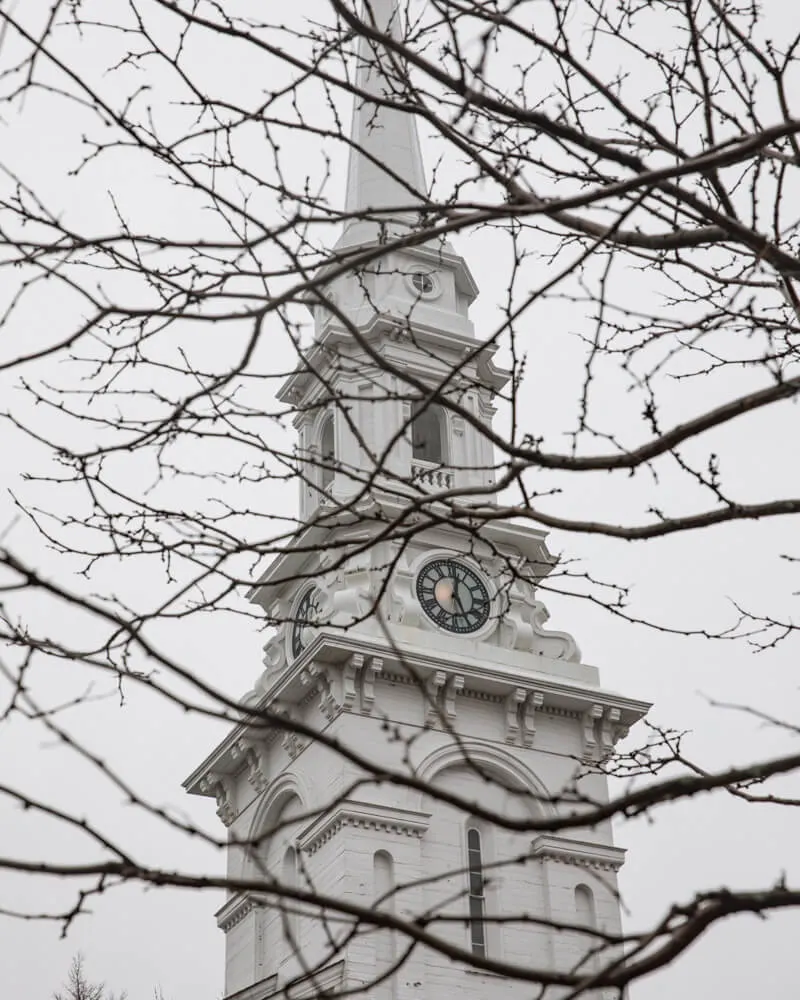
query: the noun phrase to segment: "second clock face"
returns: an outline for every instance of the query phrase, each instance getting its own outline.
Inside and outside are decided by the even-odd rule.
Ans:
[[[457,559],[439,558],[427,563],[418,574],[416,585],[417,596],[425,613],[434,623],[447,630],[456,633],[470,633],[478,630],[488,621],[491,608],[490,596],[486,585],[480,575],[471,566]]]
[[[297,605],[291,631],[291,649],[292,657],[296,658],[309,643],[320,612],[320,594],[316,587],[312,585],[305,590]]]

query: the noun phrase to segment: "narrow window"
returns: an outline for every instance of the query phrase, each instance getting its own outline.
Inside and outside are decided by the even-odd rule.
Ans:
[[[479,831],[471,827],[467,832],[469,891],[469,914],[470,940],[472,953],[481,957],[486,957],[486,944],[484,914],[485,910],[484,883],[482,868],[481,840]]]
[[[411,427],[412,443],[412,453],[414,459],[435,464],[443,464],[444,460],[443,434],[444,414],[440,406],[433,404],[424,405],[420,401],[412,404],[412,423]]]
[[[374,853],[373,864],[374,893],[375,899],[374,906],[391,914],[395,913],[394,891],[395,887],[394,865],[392,857],[388,852],[381,850]],[[385,928],[377,931],[375,935],[375,970],[378,976],[383,977],[396,963],[396,948],[395,935],[391,929]],[[370,993],[374,1000],[396,1000],[397,986],[397,977],[393,975],[374,986]]]
[[[288,847],[284,853],[282,869],[282,883],[288,888],[297,888],[297,861],[296,852],[293,847]],[[285,935],[290,938],[290,943],[293,947],[296,939],[297,925],[296,902],[293,898],[285,897],[283,903],[283,914]]]
[[[388,852],[381,850],[374,853],[374,889],[376,900],[381,897],[381,907],[394,913],[394,903],[392,891],[394,887],[394,868],[392,856]]]
[[[584,884],[578,884],[574,891],[575,913],[575,922],[577,926],[589,931],[597,929],[595,904],[592,890]],[[596,969],[597,956],[594,951],[598,942],[586,934],[579,932],[574,935],[574,945],[577,962],[576,966],[590,972]]]
[[[320,483],[323,490],[327,489],[333,482],[335,474],[335,455],[334,422],[332,416],[328,416],[323,423],[320,439],[320,454],[321,466]]]
[[[288,847],[285,852],[283,862],[283,883],[289,887],[295,888],[297,883],[296,870],[296,853],[294,847]]]
[[[593,929],[596,928],[596,918],[594,900],[592,890],[587,886],[583,884],[578,884],[574,891],[576,915],[576,923],[580,926]]]

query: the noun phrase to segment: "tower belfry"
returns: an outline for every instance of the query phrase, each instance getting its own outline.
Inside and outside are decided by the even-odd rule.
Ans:
[[[565,791],[605,802],[607,784],[597,765],[650,706],[605,689],[569,634],[549,630],[537,587],[554,565],[542,530],[492,519],[473,533],[435,497],[459,496],[459,503],[494,503],[493,451],[489,437],[495,397],[511,376],[494,362],[496,348],[477,339],[468,312],[478,290],[465,260],[444,240],[415,241],[427,194],[416,121],[403,102],[403,69],[394,51],[363,38],[359,43],[344,229],[307,304],[313,314],[314,340],[279,394],[296,412],[302,530],[256,581],[248,597],[276,624],[265,647],[264,669],[245,701],[249,709],[269,711],[274,725],[258,720],[237,726],[184,782],[188,792],[215,797],[219,817],[229,829],[228,877],[243,884],[216,914],[226,938],[226,996],[237,1000],[353,994],[360,989],[371,1000],[528,998],[533,984],[491,974],[492,961],[550,971],[591,973],[584,927],[614,933],[621,927],[615,876],[625,853],[613,845],[610,824],[546,834],[535,830],[535,821],[559,816]],[[449,955],[421,943],[409,953],[403,934],[356,920],[375,909],[412,924],[425,915],[427,930],[446,943]],[[402,37],[396,0],[367,0],[364,19],[382,33]],[[313,904],[307,893],[347,904],[351,916]],[[413,525],[404,516],[412,499],[423,512]],[[277,885],[299,893],[296,903],[272,891]],[[532,921],[506,922],[491,919],[522,913]],[[555,931],[547,921],[577,928]]]

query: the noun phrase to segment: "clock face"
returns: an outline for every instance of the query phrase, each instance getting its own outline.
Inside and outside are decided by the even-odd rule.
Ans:
[[[425,613],[434,623],[447,630],[456,633],[470,633],[478,630],[488,621],[491,605],[488,589],[480,575],[467,564],[456,559],[440,558],[427,563],[418,574],[416,585],[417,596]]]
[[[320,612],[320,594],[316,586],[312,585],[303,592],[294,614],[291,632],[291,652],[293,658],[297,658],[310,641]]]

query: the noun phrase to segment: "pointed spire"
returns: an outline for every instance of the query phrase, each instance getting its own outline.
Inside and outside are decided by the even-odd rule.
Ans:
[[[421,201],[427,190],[416,122],[413,115],[373,103],[355,95],[345,209],[347,213],[363,213]],[[360,90],[390,100],[398,94],[391,82],[394,75],[390,55],[363,36],[359,41],[356,81]],[[361,19],[394,38],[402,38],[401,19],[396,0],[365,0]],[[354,220],[347,224],[338,245],[352,246],[379,238],[379,223]],[[408,215],[395,221],[408,223]]]

